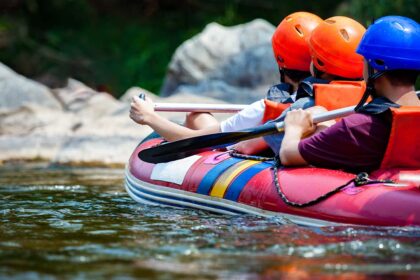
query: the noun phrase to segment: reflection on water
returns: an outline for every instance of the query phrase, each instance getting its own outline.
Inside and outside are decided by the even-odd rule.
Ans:
[[[364,279],[370,276],[406,277],[414,279],[420,275],[420,228],[363,228],[347,227],[307,228],[289,224],[284,225],[281,218],[264,218],[252,216],[219,216],[200,211],[142,206],[131,200],[123,189],[123,170],[107,169],[95,169],[24,167],[9,166],[0,169],[0,278],[16,279],[61,278],[81,278],[90,279],[94,277],[109,278],[201,279],[244,279],[293,277],[298,280],[319,277],[334,279]]]

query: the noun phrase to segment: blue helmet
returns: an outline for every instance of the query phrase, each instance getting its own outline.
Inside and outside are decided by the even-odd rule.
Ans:
[[[363,56],[368,62],[370,66],[379,71],[395,70],[399,69],[410,70],[420,70],[420,26],[415,20],[400,16],[386,16],[377,20],[368,28],[357,49],[357,53]]]

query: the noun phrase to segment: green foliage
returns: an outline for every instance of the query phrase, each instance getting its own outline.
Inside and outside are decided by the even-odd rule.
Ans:
[[[366,23],[372,18],[376,18],[386,14],[397,14],[406,15],[418,20],[420,12],[420,2],[416,0],[350,0],[346,1],[326,0],[311,1],[245,0],[210,0],[206,1],[196,0],[133,0],[28,0],[24,1],[2,0],[0,4],[0,60],[22,74],[41,81],[50,86],[61,86],[68,77],[73,77],[82,81],[95,88],[106,90],[117,96],[121,95],[129,87],[137,85],[157,93],[163,80],[167,66],[174,51],[182,42],[198,33],[209,23],[215,21],[228,26],[247,22],[256,18],[263,18],[276,25],[289,13],[303,10],[315,13],[325,18],[335,15],[338,7],[339,14],[347,14]]]
[[[367,26],[372,23],[372,20],[388,15],[397,15],[406,16],[418,21],[420,20],[420,0],[351,0],[345,2],[338,11],[338,13],[342,13],[358,20]]]

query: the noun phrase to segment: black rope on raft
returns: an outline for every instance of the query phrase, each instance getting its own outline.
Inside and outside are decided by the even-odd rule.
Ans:
[[[229,155],[232,157],[249,160],[261,161],[264,162],[270,161],[274,161],[277,159],[274,157],[265,157],[253,155],[248,155],[242,154],[234,150],[230,150],[232,151],[229,151]]]
[[[396,183],[391,180],[374,180],[370,179],[368,173],[364,172],[360,173],[354,178],[350,180],[344,184],[336,188],[331,191],[324,194],[313,200],[303,203],[297,203],[289,200],[282,190],[278,175],[279,170],[284,168],[281,164],[280,160],[278,156],[274,157],[264,157],[251,155],[247,155],[241,154],[235,151],[229,151],[229,156],[249,160],[254,160],[266,162],[271,161],[273,162],[273,167],[272,167],[274,179],[274,183],[276,190],[278,194],[286,205],[299,208],[302,208],[314,205],[332,196],[353,183],[356,187],[367,185],[381,183]]]
[[[281,188],[280,182],[278,176],[278,172],[279,168],[283,168],[279,160],[277,160],[273,167],[274,183],[276,187],[277,192],[282,199],[284,203],[290,206],[301,208],[311,206],[316,204],[328,198],[337,193],[348,186],[353,183],[356,187],[367,185],[381,183],[395,183],[391,180],[374,180],[370,179],[368,173],[364,172],[360,173],[354,178],[350,180],[344,184],[336,188],[331,191],[324,194],[313,200],[303,203],[298,203],[291,201],[286,197]]]

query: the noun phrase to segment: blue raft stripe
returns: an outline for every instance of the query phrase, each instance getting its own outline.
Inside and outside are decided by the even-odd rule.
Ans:
[[[263,162],[263,163],[258,164],[251,167],[246,170],[241,174],[231,183],[224,196],[224,198],[229,200],[236,201],[238,200],[240,194],[245,186],[251,179],[251,178],[264,169],[272,167],[272,164],[267,163]]]
[[[218,206],[206,203],[198,202],[190,199],[184,198],[175,197],[168,195],[164,195],[155,193],[141,188],[133,183],[128,179],[126,179],[126,182],[132,190],[132,194],[144,200],[146,200],[159,204],[186,208],[187,206],[180,204],[176,204],[176,201],[188,202],[189,203],[197,205],[209,207],[209,208],[218,209],[226,211],[237,214],[242,214],[247,212],[244,212],[233,209],[226,207]],[[141,195],[141,193],[144,193],[152,196],[169,199],[173,201],[173,203],[160,201],[161,200],[157,200]],[[216,210],[214,211],[217,212]]]
[[[199,187],[198,185],[197,193],[206,195],[210,195],[209,194],[214,184],[221,174],[227,170],[228,168],[237,163],[241,161],[243,161],[243,159],[234,158],[230,158],[218,164],[213,168],[205,175],[200,183]]]

